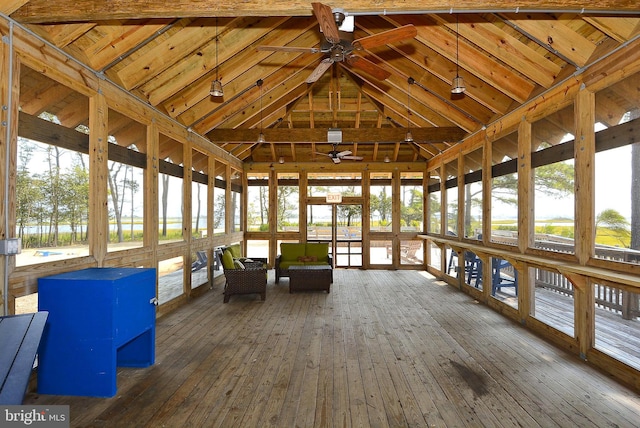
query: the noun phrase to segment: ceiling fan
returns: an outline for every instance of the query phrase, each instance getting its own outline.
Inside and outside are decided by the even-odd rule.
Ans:
[[[333,63],[339,63],[358,68],[379,80],[384,80],[389,77],[391,73],[369,60],[353,52],[413,38],[418,34],[416,28],[410,24],[357,39],[353,40],[353,31],[341,31],[340,27],[345,19],[345,13],[340,9],[333,10],[327,5],[320,3],[312,3],[314,14],[320,25],[320,29],[324,36],[324,40],[319,48],[280,46],[258,46],[257,50],[314,53],[321,53],[328,54],[313,71],[307,79],[305,83],[315,83]]]
[[[363,157],[359,156],[351,156],[352,152],[350,150],[338,151],[337,149],[338,143],[333,143],[333,150],[327,153],[315,152],[317,154],[327,156],[331,158],[334,163],[339,164],[343,160],[363,160]]]

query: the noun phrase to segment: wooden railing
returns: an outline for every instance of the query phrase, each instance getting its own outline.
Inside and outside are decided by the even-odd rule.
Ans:
[[[629,320],[640,317],[640,294],[636,293],[632,293],[615,287],[596,283],[594,286],[595,302],[596,306],[605,309],[618,313],[625,319]],[[574,296],[573,284],[564,276],[559,273],[539,269],[535,269],[536,274],[536,287],[542,287],[567,296]]]
[[[597,307],[619,314],[623,319],[632,320],[640,317],[640,293],[636,293],[608,285],[596,283],[594,284],[595,302]],[[535,286],[544,288],[566,296],[574,296],[573,284],[563,275],[557,271],[535,268]],[[640,251],[614,247],[597,245],[596,254],[600,258],[629,263],[640,264]],[[554,252],[570,253],[574,252],[573,240],[566,238],[537,235],[536,248]],[[491,241],[514,245],[517,239],[515,236],[511,236],[503,231],[499,231],[496,235],[492,235]]]

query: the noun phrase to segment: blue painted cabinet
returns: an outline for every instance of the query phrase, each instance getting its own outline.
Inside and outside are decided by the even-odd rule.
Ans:
[[[155,363],[155,311],[156,269],[122,268],[91,268],[38,279],[39,295],[39,310],[49,312],[38,358],[38,392],[44,394],[112,397],[116,392],[117,367],[146,367]]]

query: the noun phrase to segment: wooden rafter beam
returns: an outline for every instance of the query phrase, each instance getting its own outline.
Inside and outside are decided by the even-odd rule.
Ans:
[[[174,0],[170,2],[163,0],[147,0],[139,2],[123,1],[115,3],[110,0],[76,0],[72,2],[65,0],[31,0],[19,8],[2,6],[2,10],[13,11],[12,18],[27,23],[41,23],[87,21],[97,21],[109,19],[130,19],[176,17],[229,16],[303,16],[312,14],[312,9],[308,1],[296,0],[285,2],[274,2],[270,0],[252,0],[241,2],[225,0],[203,0],[196,2],[192,0]],[[415,0],[410,4],[388,0],[373,2],[362,0],[342,0],[338,6],[352,13],[367,13],[378,14],[403,11],[437,11],[448,14],[452,10],[463,12],[465,10],[482,10],[491,11],[496,7],[488,6],[486,0],[472,0],[445,2],[438,0]],[[554,0],[531,0],[522,2],[508,1],[500,3],[500,10],[543,10],[558,9],[558,2]],[[601,10],[637,11],[637,2],[633,0],[611,0],[587,4],[589,11]],[[561,9],[582,11],[585,5],[584,0],[563,0]]]

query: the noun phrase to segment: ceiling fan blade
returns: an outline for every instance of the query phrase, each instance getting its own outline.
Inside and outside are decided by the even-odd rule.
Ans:
[[[348,156],[342,156],[342,159],[353,160],[363,160],[364,158],[360,156],[352,156],[346,155]]]
[[[314,12],[324,36],[328,42],[335,44],[340,42],[340,38],[339,31],[334,19],[333,13],[330,7],[321,3],[314,2],[312,5]]]
[[[408,39],[414,38],[417,34],[417,30],[414,25],[408,23],[408,25],[385,31],[361,38],[353,41],[353,46],[357,49],[367,49]]]
[[[315,53],[319,53],[322,51],[317,48],[302,47],[286,46],[257,46],[256,49],[258,51],[277,51],[292,52]]]
[[[360,56],[354,55],[348,56],[347,63],[352,66],[356,67],[367,73],[373,77],[379,80],[384,80],[391,76],[390,72],[382,68],[376,64],[365,58]]]
[[[349,150],[345,150],[338,153],[337,154],[338,157],[343,157],[349,155],[351,155],[352,152]]]
[[[318,155],[322,155],[326,156],[331,157],[331,154],[318,152],[313,152]]]
[[[332,157],[332,161],[336,164],[339,164],[341,161],[339,157]]]
[[[324,58],[318,65],[309,76],[306,80],[306,83],[313,83],[317,81],[332,64],[334,62],[329,58]]]

